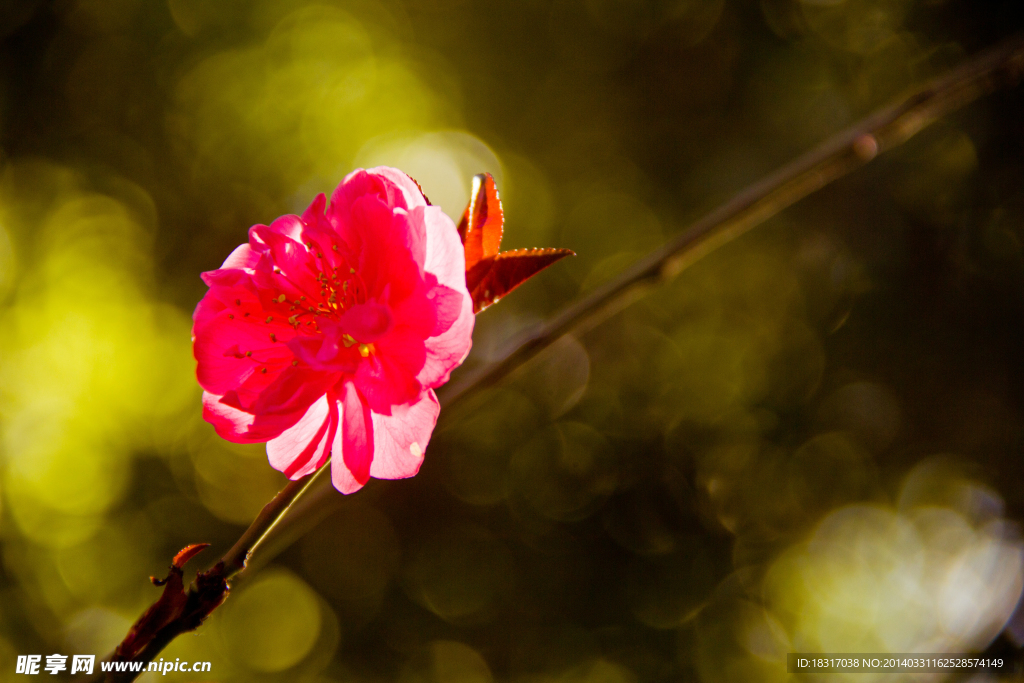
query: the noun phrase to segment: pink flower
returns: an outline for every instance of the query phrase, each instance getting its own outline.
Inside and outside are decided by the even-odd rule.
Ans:
[[[352,172],[334,192],[329,205],[321,193],[301,217],[289,215],[249,230],[249,243],[237,247],[220,269],[202,274],[209,289],[194,313],[193,337],[198,379],[204,390],[204,416],[224,439],[241,443],[266,441],[270,464],[294,480],[313,472],[332,457],[332,483],[346,494],[361,488],[372,477],[390,479],[414,476],[418,471],[440,409],[433,389],[445,382],[470,351],[474,307],[466,287],[464,252],[455,225],[439,208],[430,206],[414,181],[396,169],[381,167]]]

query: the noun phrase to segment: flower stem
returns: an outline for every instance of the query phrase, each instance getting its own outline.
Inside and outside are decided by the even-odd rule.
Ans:
[[[224,579],[229,580],[245,570],[249,558],[265,540],[271,532],[291,510],[294,503],[313,487],[314,483],[319,479],[329,480],[330,465],[329,460],[317,472],[310,476],[289,483],[277,493],[273,499],[265,506],[235,544],[219,560],[225,566]]]

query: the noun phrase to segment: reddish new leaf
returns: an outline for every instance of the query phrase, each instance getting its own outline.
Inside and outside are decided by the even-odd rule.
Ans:
[[[172,562],[173,566],[179,569],[183,569],[184,565],[193,557],[206,548],[211,545],[208,543],[199,543],[187,546],[176,554]]]
[[[568,249],[523,249],[500,253],[500,245],[503,233],[503,212],[493,177],[488,173],[474,176],[471,199],[458,226],[465,252],[467,287],[473,299],[474,313],[478,313],[493,304],[534,275],[564,257],[576,254]]]

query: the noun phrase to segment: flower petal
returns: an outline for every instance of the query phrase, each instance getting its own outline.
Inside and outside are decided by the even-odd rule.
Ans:
[[[242,244],[233,251],[222,264],[221,269],[253,269],[260,258],[260,254],[252,249],[249,244]]]
[[[439,414],[440,408],[437,398],[432,390],[427,390],[419,400],[411,404],[393,407],[391,416],[372,413],[375,451],[370,471],[371,477],[385,479],[396,479],[414,476],[419,471],[425,451]]]
[[[313,403],[298,422],[267,443],[268,458],[271,465],[294,481],[320,468],[328,458],[338,425],[338,409],[336,401],[325,395]]]
[[[379,341],[376,345],[376,352],[359,365],[355,375],[355,383],[364,399],[375,412],[390,414],[391,406],[404,404],[416,399],[421,394],[423,387],[415,378],[423,365],[425,354],[422,340],[396,332]]]
[[[384,166],[380,166],[366,170],[368,174],[384,178],[401,191],[404,199],[405,208],[410,209],[427,205],[426,199],[417,183],[406,174],[398,169]]]
[[[465,277],[465,257],[462,244],[456,227],[449,217],[438,207],[425,207],[423,214],[423,220],[426,228],[427,240],[424,265],[424,269],[434,275],[440,283],[461,292],[467,292]]]
[[[290,413],[300,411],[304,413],[312,403],[325,394],[330,387],[337,382],[338,377],[337,373],[327,373],[312,371],[307,368],[290,365],[281,372],[273,383],[263,388],[259,394],[247,408],[251,408],[255,414]]]
[[[274,438],[290,427],[302,417],[302,411],[289,414],[263,415],[257,416],[230,405],[224,401],[224,397],[204,391],[202,400],[203,404],[203,418],[213,425],[219,436],[234,443],[254,443],[267,441]]]
[[[337,489],[345,493],[349,493],[362,487],[369,480],[371,465],[374,455],[374,435],[371,411],[352,382],[344,382],[341,394],[341,425],[333,445],[332,480]]]
[[[475,322],[471,297],[467,295],[463,297],[459,316],[447,331],[437,336],[429,338],[425,341],[426,357],[424,364],[417,377],[418,381],[427,387],[438,387],[448,381],[452,370],[463,362],[470,352],[472,345],[472,333]]]
[[[366,303],[353,305],[341,315],[339,321],[339,328],[341,332],[349,334],[359,343],[373,343],[388,332],[393,323],[391,313],[387,307],[374,303]]]
[[[205,308],[198,308],[197,320],[193,327],[194,355],[197,361],[197,379],[205,390],[221,395],[246,383],[250,379],[261,385],[269,385],[291,361],[291,353],[285,344],[271,343],[268,330],[279,332],[283,337],[291,333],[290,327],[283,330],[244,318],[233,309],[224,308],[212,315],[207,315]],[[261,377],[253,377],[253,373],[259,373]]]

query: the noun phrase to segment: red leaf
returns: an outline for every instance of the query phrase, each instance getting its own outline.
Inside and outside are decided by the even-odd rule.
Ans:
[[[491,175],[487,173],[474,176],[470,201],[459,224],[458,228],[465,250],[467,272],[484,258],[498,255],[503,232],[503,212],[495,184]]]
[[[503,211],[493,178],[488,172],[474,177],[471,199],[458,226],[465,252],[467,287],[473,299],[474,313],[478,313],[493,304],[534,275],[564,257],[576,254],[568,249],[523,249],[499,253],[503,230]]]
[[[177,553],[173,559],[172,563],[175,568],[182,569],[189,560],[204,549],[211,545],[208,543],[200,543],[187,546]]]
[[[467,285],[474,302],[474,313],[478,313],[493,304],[534,275],[555,262],[569,255],[576,255],[570,249],[527,249],[504,252],[480,262],[466,273]]]

